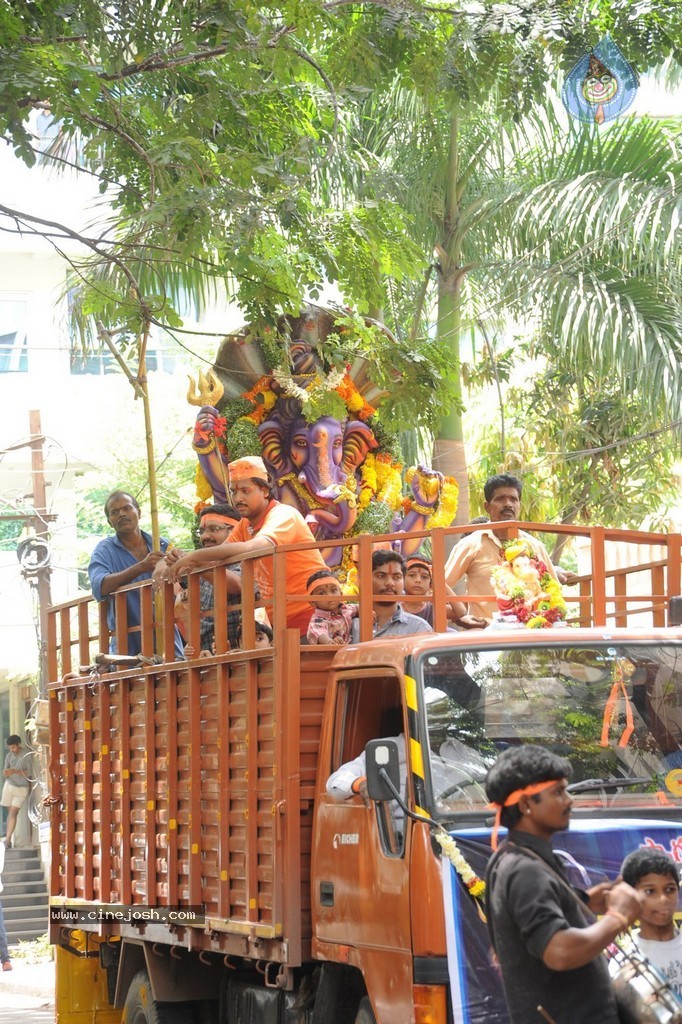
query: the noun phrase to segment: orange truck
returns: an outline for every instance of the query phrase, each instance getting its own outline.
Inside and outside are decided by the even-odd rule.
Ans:
[[[508,1020],[492,956],[477,879],[484,875],[492,824],[483,784],[487,767],[508,744],[535,741],[569,756],[574,766],[574,823],[557,843],[578,884],[615,876],[624,853],[639,845],[657,845],[682,860],[682,632],[665,621],[680,589],[680,537],[583,529],[592,561],[570,603],[574,624],[551,629],[446,630],[444,556],[449,531],[433,531],[435,632],[337,647],[300,645],[298,633],[286,628],[286,581],[282,549],[275,552],[274,646],[254,648],[252,565],[244,561],[244,650],[228,650],[224,618],[226,595],[220,568],[215,571],[216,656],[173,662],[171,587],[156,610],[148,585],[141,587],[142,660],[135,665],[82,672],[109,643],[105,614],[89,597],[51,608],[49,615],[50,790],[52,843],[50,928],[57,959],[56,1021],[63,1024],[496,1024]],[[333,771],[364,754],[373,797],[327,792]],[[371,537],[359,542],[360,635],[372,637]],[[608,569],[611,551],[626,543],[647,553],[627,567]],[[405,806],[374,789],[382,763],[401,789]],[[190,577],[190,638],[198,649],[198,577]],[[117,628],[118,651],[126,651],[123,591]],[[455,839],[458,856],[444,858],[437,834]]]

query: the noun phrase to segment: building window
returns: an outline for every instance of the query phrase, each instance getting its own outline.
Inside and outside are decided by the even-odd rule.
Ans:
[[[27,305],[25,301],[12,299],[0,299],[0,373],[28,373],[27,320]]]
[[[120,372],[117,362],[110,351],[106,350],[94,353],[83,353],[72,350],[70,357],[70,371],[72,375],[100,375]],[[146,355],[146,364],[147,372],[158,372],[173,373],[175,369],[175,357],[170,352],[159,349],[148,349]],[[134,358],[129,364],[132,369],[136,369],[136,362]]]

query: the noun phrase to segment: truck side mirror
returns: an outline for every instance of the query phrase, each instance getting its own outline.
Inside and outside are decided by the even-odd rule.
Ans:
[[[367,788],[370,799],[377,801],[388,801],[396,799],[396,791],[399,795],[401,786],[398,747],[394,739],[376,739],[368,742],[365,749]],[[394,785],[392,790],[389,784],[387,778]]]
[[[668,613],[668,626],[678,626],[682,625],[682,596],[675,596],[670,598]]]

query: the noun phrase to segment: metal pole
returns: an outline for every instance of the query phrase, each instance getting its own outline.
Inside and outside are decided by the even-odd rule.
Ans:
[[[47,543],[49,538],[47,516],[46,488],[44,466],[44,437],[42,433],[40,411],[31,409],[29,415],[33,503],[34,514],[30,520],[35,530],[36,536],[41,538]],[[39,609],[39,692],[41,697],[45,697],[47,693],[48,674],[47,669],[47,610],[52,601],[50,578],[51,570],[49,565],[36,571]]]

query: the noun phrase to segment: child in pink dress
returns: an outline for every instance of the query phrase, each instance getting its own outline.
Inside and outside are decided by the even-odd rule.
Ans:
[[[334,573],[329,570],[319,570],[310,577],[307,584],[307,593],[314,608],[313,614],[309,624],[307,635],[308,643],[312,645],[325,644],[344,645],[350,641],[351,621],[358,613],[357,604],[346,603],[342,599],[342,590]]]

